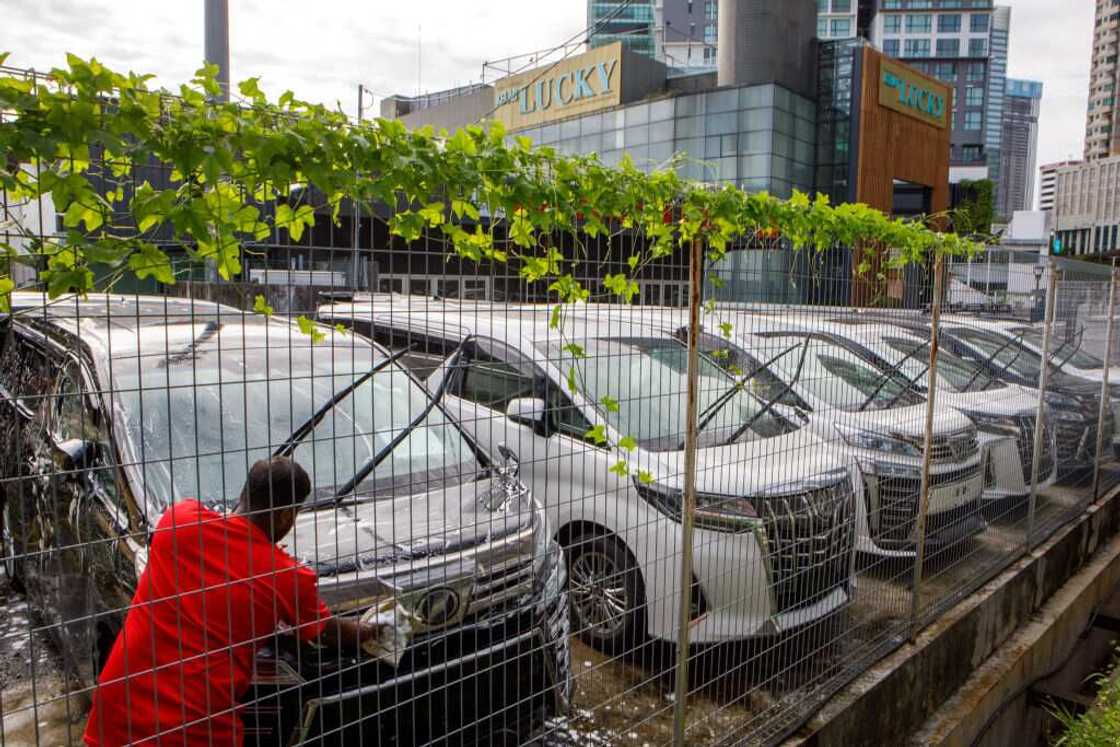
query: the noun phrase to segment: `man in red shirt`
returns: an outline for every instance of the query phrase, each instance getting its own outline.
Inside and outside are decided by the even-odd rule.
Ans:
[[[249,688],[256,646],[271,639],[280,627],[287,627],[301,639],[354,650],[377,634],[377,627],[333,616],[317,595],[317,575],[274,544],[288,533],[311,486],[307,472],[286,457],[278,457],[254,463],[233,514],[217,514],[191,499],[176,504],[163,514],[153,534],[148,560],[124,624],[99,679],[83,740],[91,747],[112,747],[123,744],[176,745],[241,745],[243,727],[236,707]]]

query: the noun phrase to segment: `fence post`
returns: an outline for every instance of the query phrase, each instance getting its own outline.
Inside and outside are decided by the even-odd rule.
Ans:
[[[354,291],[360,291],[359,277],[360,273],[360,232],[361,210],[359,202],[356,197],[351,196],[353,217],[351,272],[350,285]],[[364,84],[359,83],[358,92],[357,123],[360,125],[364,116],[364,99],[365,93]]]
[[[1112,270],[1110,276],[1110,286],[1108,304],[1107,334],[1101,390],[1101,399],[1098,422],[1092,494],[1094,502],[1099,498],[1099,489],[1102,454],[1104,446],[1104,430],[1102,426],[1105,421],[1106,408],[1111,406],[1109,393],[1110,389],[1109,384],[1111,358],[1113,354],[1114,312],[1116,298],[1117,280],[1117,261],[1114,257],[1112,264]]]
[[[915,642],[919,627],[920,602],[926,539],[926,531],[929,495],[929,480],[933,425],[937,384],[937,362],[939,346],[939,333],[944,271],[942,255],[938,254],[934,261],[934,289],[931,301],[931,323],[928,379],[929,383],[925,421],[921,477],[916,527],[916,547],[912,588],[910,641]]]
[[[1061,273],[1051,257],[1049,264],[1050,269],[1044,316],[1044,328],[1042,354],[1043,363],[1039,383],[1039,399],[1036,413],[1031,474],[1027,532],[1026,537],[1026,551],[1029,552],[1033,545],[1042,438],[1042,421],[1045,408],[1045,396],[1049,381],[1049,360],[1053,323],[1055,312],[1057,287],[1061,277]]]
[[[681,528],[682,550],[681,555],[679,623],[675,677],[674,730],[673,745],[681,747],[685,746],[686,706],[688,687],[689,627],[691,615],[691,602],[693,545],[693,525],[696,500],[695,492],[697,467],[699,359],[700,311],[702,298],[702,244],[700,238],[694,238],[691,245],[689,264],[689,323],[687,369],[686,432],[685,437],[684,484],[681,512]]]

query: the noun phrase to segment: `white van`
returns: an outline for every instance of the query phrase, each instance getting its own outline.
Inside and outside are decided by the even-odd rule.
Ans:
[[[505,444],[521,458],[521,474],[541,501],[566,551],[575,629],[592,644],[614,652],[630,648],[646,635],[675,642],[682,585],[678,571],[682,549],[679,519],[683,481],[687,348],[661,331],[639,324],[568,321],[563,337],[549,325],[549,311],[453,306],[395,314],[357,306],[320,307],[320,319],[349,326],[398,350],[411,345],[419,363],[442,356],[447,359],[426,377],[431,390],[446,388],[445,405],[484,445]],[[770,410],[710,360],[701,362],[701,424],[693,562],[691,642],[710,643],[781,633],[823,619],[848,604],[852,583],[855,499],[849,459],[825,447],[802,423]],[[599,444],[588,432],[605,435],[609,444]]]

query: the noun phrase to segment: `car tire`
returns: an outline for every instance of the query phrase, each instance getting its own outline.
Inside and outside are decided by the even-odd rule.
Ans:
[[[566,549],[565,556],[568,573],[569,597],[573,629],[585,643],[609,655],[618,655],[635,650],[644,642],[646,629],[644,588],[634,560],[621,541],[611,535],[583,534],[573,539]]]

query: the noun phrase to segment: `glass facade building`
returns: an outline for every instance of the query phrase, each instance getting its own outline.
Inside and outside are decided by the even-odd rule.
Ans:
[[[598,154],[603,162],[616,166],[627,154],[637,167],[647,170],[674,164],[683,177],[706,182],[734,184],[750,191],[766,190],[778,196],[789,196],[794,188],[810,193],[815,186],[816,103],[774,84],[734,88],[722,88],[646,101],[521,130],[517,134],[529,137],[535,144],[552,146],[564,154]]]

